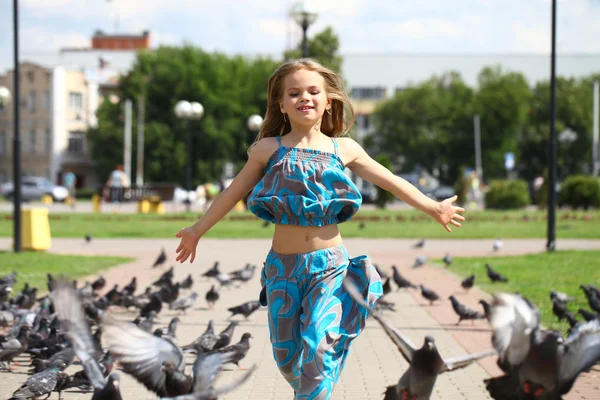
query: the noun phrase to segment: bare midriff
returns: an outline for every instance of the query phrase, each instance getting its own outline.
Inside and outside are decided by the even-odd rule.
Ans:
[[[327,248],[337,246],[342,244],[342,238],[336,223],[319,227],[307,227],[276,224],[272,245],[273,252],[284,254],[294,254],[305,253]]]

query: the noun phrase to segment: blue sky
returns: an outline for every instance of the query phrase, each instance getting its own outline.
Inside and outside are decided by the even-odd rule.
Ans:
[[[61,47],[88,47],[93,30],[114,31],[117,12],[120,32],[136,33],[148,28],[152,34],[152,45],[192,43],[209,51],[250,54],[260,53],[277,55],[300,39],[302,31],[286,16],[294,0],[143,0],[20,0],[20,28],[21,52],[24,58],[31,53],[57,52]],[[309,35],[331,24],[340,37],[342,53],[362,53],[416,52],[425,53],[527,53],[548,54],[550,50],[550,0],[323,0],[313,2],[320,12],[317,22],[309,29]],[[558,0],[558,53],[600,53],[600,0]],[[12,0],[0,0],[0,73],[12,67]]]

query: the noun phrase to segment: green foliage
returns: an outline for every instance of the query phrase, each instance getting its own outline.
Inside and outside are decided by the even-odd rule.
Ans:
[[[485,202],[486,208],[493,209],[516,209],[524,207],[529,204],[529,196],[527,184],[524,180],[492,180],[485,195]]]
[[[566,205],[576,209],[580,207],[586,210],[590,207],[600,207],[600,179],[587,175],[577,175],[568,177],[562,186],[560,193],[560,205]]]
[[[376,185],[377,196],[376,194],[375,204],[377,208],[384,209],[388,203],[392,201],[395,198],[393,194],[384,189],[383,189]],[[390,159],[384,154],[377,156],[376,161],[389,170],[393,169]]]
[[[456,194],[458,198],[456,203],[461,206],[466,204],[467,200],[467,196],[470,188],[470,180],[465,174],[465,167],[461,167],[459,171],[458,177],[454,185],[454,189]]]
[[[132,165],[136,166],[137,124],[137,102],[144,98],[145,110],[144,182],[172,182],[183,184],[185,167],[190,151],[193,170],[193,185],[219,179],[225,162],[231,161],[239,165],[247,160],[247,148],[255,137],[246,127],[247,118],[253,114],[265,115],[267,95],[266,90],[268,78],[277,66],[277,61],[267,58],[248,58],[207,52],[192,46],[180,47],[161,47],[152,51],[140,52],[132,70],[120,80],[118,92],[121,102],[115,105],[105,101],[98,110],[98,128],[91,130],[88,136],[92,145],[92,156],[97,162],[96,170],[100,181],[105,181],[115,165],[122,162],[124,112],[123,105],[126,98],[133,99],[133,111]],[[203,105],[205,113],[201,121],[192,121],[192,149],[185,148],[189,122],[180,120],[174,114],[174,107],[179,100],[198,101]],[[135,182],[135,168],[131,179]]]
[[[82,188],[78,188],[77,190],[76,188],[76,199],[91,199],[93,195],[98,193],[99,192],[95,189]]]
[[[343,58],[339,53],[339,38],[330,25],[313,37],[307,39],[309,57],[317,61],[323,65],[337,72],[340,72],[342,64]],[[302,57],[302,43],[301,40],[296,48],[289,50],[284,53],[284,57],[286,61],[297,59]]]

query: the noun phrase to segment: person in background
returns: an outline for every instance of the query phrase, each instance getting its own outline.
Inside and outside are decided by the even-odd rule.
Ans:
[[[107,182],[106,181],[106,186],[109,191],[109,198],[113,205],[113,211],[118,210],[125,189],[130,187],[130,183],[129,179],[127,175],[124,171],[123,165],[118,164],[115,169],[111,173]]]
[[[77,180],[76,176],[70,169],[66,169],[62,176],[63,185],[67,188],[68,192],[67,203],[71,205],[71,208],[75,209],[76,199],[76,192],[75,194]]]

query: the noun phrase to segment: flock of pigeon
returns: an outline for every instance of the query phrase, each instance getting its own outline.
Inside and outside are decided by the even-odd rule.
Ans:
[[[119,371],[132,376],[149,390],[164,399],[215,399],[246,381],[255,369],[254,365],[238,379],[221,387],[213,386],[224,364],[232,363],[238,366],[249,350],[251,334],[246,332],[237,343],[232,341],[238,321],[234,320],[220,333],[214,333],[213,320],[209,321],[206,331],[191,343],[179,346],[176,334],[177,325],[198,298],[197,292],[191,292],[195,281],[191,275],[179,282],[174,281],[174,270],[172,266],[139,295],[136,277],[120,289],[117,284],[101,296],[107,284],[103,277],[81,285],[48,275],[48,296],[37,297],[38,288],[26,286],[14,297],[9,296],[17,280],[16,272],[0,278],[0,326],[6,328],[6,335],[0,335],[0,368],[10,372],[15,358],[30,357],[30,377],[14,391],[11,399],[36,399],[45,397],[71,389],[92,393],[92,400],[122,399],[119,386]],[[496,293],[490,303],[482,301],[483,313],[466,307],[451,295],[449,299],[459,320],[488,319],[492,331],[491,348],[482,352],[444,359],[439,353],[433,337],[427,334],[420,348],[383,318],[384,311],[394,309],[394,304],[386,301],[385,295],[392,291],[391,281],[399,288],[420,288],[421,295],[432,304],[442,300],[432,289],[411,283],[393,266],[393,276],[388,276],[378,269],[384,280],[384,297],[370,311],[396,346],[409,365],[397,383],[384,389],[384,400],[429,400],[439,374],[463,368],[484,357],[496,356],[504,375],[484,381],[490,396],[497,400],[520,399],[559,399],[570,390],[579,374],[593,367],[600,359],[600,290],[592,285],[581,286],[593,311],[579,310],[587,322],[577,321],[566,305],[572,299],[563,293],[549,291],[556,317],[573,322],[567,336],[540,326],[539,312],[533,303],[520,294]],[[232,273],[223,273],[218,262],[201,276],[217,281],[204,296],[210,311],[218,300],[221,288],[246,283],[254,278],[256,267],[250,264]],[[228,309],[232,316],[241,315],[246,319],[261,306],[259,300],[252,300]],[[179,312],[166,327],[155,327],[155,319],[165,308]],[[351,280],[345,279],[344,286],[361,306],[368,308]],[[115,313],[117,309],[137,310],[137,318],[126,322]],[[507,282],[507,278],[486,265],[488,278],[493,282]],[[152,267],[163,266],[168,258],[163,248]],[[186,354],[194,356],[192,375],[186,374]],[[466,291],[474,286],[475,276],[470,276],[460,284]],[[64,372],[69,365],[81,365],[81,369],[71,375]],[[413,268],[427,264],[427,257],[418,256]],[[453,260],[447,253],[443,262],[449,267]],[[502,245],[499,239],[494,243],[494,251],[498,251]],[[424,248],[424,238],[413,247]]]
[[[453,296],[448,297],[459,319],[457,325],[463,320],[487,319],[492,329],[491,348],[483,352],[444,359],[439,353],[433,337],[428,334],[424,339],[423,345],[419,348],[405,335],[384,319],[383,314],[385,310],[394,310],[394,305],[385,300],[385,295],[392,291],[391,283],[392,279],[398,288],[419,288],[423,297],[432,304],[442,299],[433,290],[423,285],[415,285],[400,274],[396,266],[392,266],[393,276],[387,276],[376,266],[384,281],[384,296],[371,308],[363,300],[354,283],[346,278],[344,285],[353,298],[362,306],[369,309],[373,318],[377,320],[410,366],[401,376],[397,384],[388,386],[384,394],[384,400],[415,400],[430,399],[438,374],[463,368],[482,358],[497,355],[497,363],[504,375],[485,380],[486,389],[494,400],[528,399],[557,400],[570,391],[579,374],[590,369],[600,361],[600,289],[592,285],[580,285],[593,311],[579,310],[585,321],[577,321],[574,315],[566,309],[566,304],[574,299],[561,292],[550,290],[550,298],[553,304],[553,312],[560,320],[567,319],[571,326],[565,338],[560,331],[546,329],[540,326],[540,312],[533,303],[519,293],[495,293],[490,303],[480,300],[484,313],[464,306]],[[487,274],[491,282],[509,282],[507,278],[486,264]],[[462,281],[461,286],[467,291],[474,286],[475,275],[471,275]],[[427,263],[426,257],[419,255],[412,268],[418,268]],[[443,260],[447,268],[452,264],[452,258],[447,253]],[[493,251],[499,251],[503,244],[498,238],[493,246]],[[413,248],[423,248],[426,242],[423,238]]]
[[[16,359],[30,358],[29,378],[19,387],[14,389],[11,399],[31,399],[46,398],[56,391],[60,400],[63,391],[72,390],[92,393],[92,400],[109,400],[122,399],[119,387],[120,380],[118,370],[130,375],[162,399],[199,400],[212,400],[234,389],[247,380],[257,366],[252,367],[237,380],[218,388],[212,386],[225,363],[238,365],[249,351],[251,334],[244,332],[238,342],[233,342],[235,328],[240,321],[231,318],[240,314],[246,319],[261,306],[253,300],[228,309],[231,313],[229,325],[221,333],[214,333],[214,320],[210,320],[204,333],[191,343],[179,346],[176,334],[177,326],[188,310],[195,305],[198,294],[192,291],[194,281],[191,275],[179,282],[174,282],[174,269],[172,266],[139,295],[136,277],[120,289],[118,284],[102,294],[107,282],[101,275],[97,280],[81,285],[47,274],[48,296],[37,297],[38,288],[31,288],[27,282],[21,292],[9,298],[18,276],[16,272],[0,278],[0,327],[5,327],[6,333],[0,336],[0,370],[11,372]],[[218,281],[220,287],[235,286],[248,282],[254,277],[256,266],[248,264],[243,268],[228,274],[220,271],[217,263],[201,276]],[[167,327],[155,327],[155,318],[166,308],[177,312]],[[219,299],[219,292],[215,285],[204,295],[210,310]],[[135,319],[127,321],[117,315],[118,309],[137,310]],[[186,353],[194,357],[191,375],[186,374]],[[163,248],[153,267],[162,266],[166,261],[166,254]],[[64,372],[68,365],[81,364],[81,369],[70,375]]]

